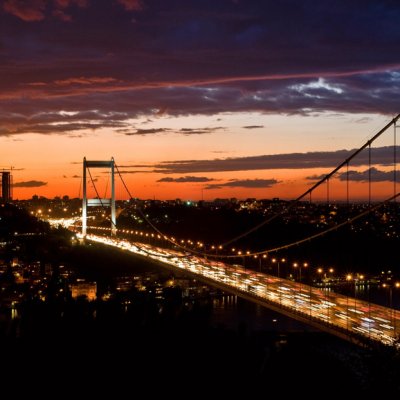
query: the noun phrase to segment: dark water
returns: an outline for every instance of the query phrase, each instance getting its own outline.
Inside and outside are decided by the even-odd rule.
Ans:
[[[228,295],[213,300],[213,305],[211,318],[210,322],[216,326],[221,325],[230,329],[235,329],[243,327],[251,331],[261,331],[265,330],[279,332],[313,332],[315,330],[307,325],[303,324],[271,310],[267,308],[243,299],[237,296],[226,294]]]

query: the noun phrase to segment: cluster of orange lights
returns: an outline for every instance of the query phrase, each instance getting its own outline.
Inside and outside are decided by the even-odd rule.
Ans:
[[[353,274],[347,274],[346,276],[346,280],[349,281],[353,281],[351,280],[358,281],[363,281],[365,278],[366,277],[362,274],[357,274],[353,276]]]
[[[192,246],[196,246],[199,248],[204,248],[205,244],[200,241],[193,241],[189,239],[182,239],[178,240],[172,236],[169,237],[165,235],[143,232],[143,231],[124,229],[116,229],[117,232],[124,234],[138,235],[143,237],[161,239],[167,240],[173,242],[182,247],[186,245]],[[233,253],[230,257],[236,255],[240,257],[251,257],[255,259],[268,259],[268,253],[245,251],[231,247],[231,253]],[[221,245],[211,245],[209,250],[216,252],[225,248]],[[88,228],[106,231],[110,231],[112,229],[108,227],[88,226]],[[302,264],[295,262],[292,264],[294,268],[300,267],[299,266],[307,268],[309,265],[307,262],[301,263]],[[279,259],[277,258],[272,258],[271,261],[273,263],[280,262],[285,263],[287,260],[284,258]]]
[[[392,288],[390,287],[400,288],[400,282],[396,282],[392,285],[385,283],[382,284],[382,287],[386,288],[387,287]]]

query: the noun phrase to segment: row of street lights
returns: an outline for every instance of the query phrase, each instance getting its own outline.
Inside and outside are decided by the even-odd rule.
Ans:
[[[298,269],[299,273],[299,281],[301,284],[302,280],[302,267],[304,270],[304,268],[308,269],[310,263],[306,262],[301,263],[295,262],[291,265],[294,269]],[[281,264],[285,264],[287,262],[287,258],[272,258],[271,260],[272,264],[276,265],[277,267],[277,277],[280,278],[280,270]],[[328,271],[331,274],[335,273],[333,268],[330,268],[325,271],[323,268],[317,268],[316,272],[320,275],[324,274],[324,277],[326,280]],[[262,254],[264,255],[254,255],[254,259],[258,259],[259,261],[259,269],[261,273],[262,267],[262,260],[268,259],[267,258],[267,254]],[[239,251],[240,255],[242,255],[241,251],[240,253]]]

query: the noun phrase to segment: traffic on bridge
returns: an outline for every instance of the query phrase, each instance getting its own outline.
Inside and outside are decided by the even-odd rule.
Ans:
[[[346,332],[348,336],[356,336],[380,342],[384,344],[399,347],[398,338],[398,330],[400,326],[400,311],[385,307],[359,299],[332,292],[328,289],[323,289],[247,269],[238,265],[231,265],[191,255],[187,256],[181,252],[120,239],[89,234],[85,238],[90,241],[120,248],[133,253],[151,258],[159,262],[197,275],[205,278],[209,281],[217,283],[228,290],[230,289],[262,302],[276,306],[283,310],[290,310],[293,315],[299,314],[304,318],[317,322],[321,325],[329,326],[332,331]]]

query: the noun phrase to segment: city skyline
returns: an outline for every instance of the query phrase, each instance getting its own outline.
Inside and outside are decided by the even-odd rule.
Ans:
[[[149,0],[113,0],[98,2],[87,0],[5,0],[0,9],[1,32],[0,47],[1,66],[0,97],[0,168],[14,167],[14,198],[24,199],[37,195],[49,197],[60,195],[79,196],[82,159],[108,159],[113,155],[135,197],[146,198],[212,199],[218,197],[294,198],[306,190],[316,177],[328,172],[343,160],[344,151],[358,148],[399,112],[400,56],[393,50],[400,37],[398,25],[399,7],[390,1],[376,2],[326,2],[317,5],[310,1],[298,2],[294,8],[285,2],[238,1],[202,2],[177,0],[171,3]],[[386,157],[373,164],[374,195],[382,199],[394,192],[389,151]],[[364,162],[352,166],[352,200],[364,199],[368,191],[365,184],[368,167]],[[345,196],[344,183],[339,175],[333,185],[332,196],[342,200]],[[393,143],[393,134],[377,142],[375,152],[380,154]],[[107,187],[107,179],[100,173],[95,173],[100,187]],[[122,190],[117,188],[117,197],[127,197]]]

